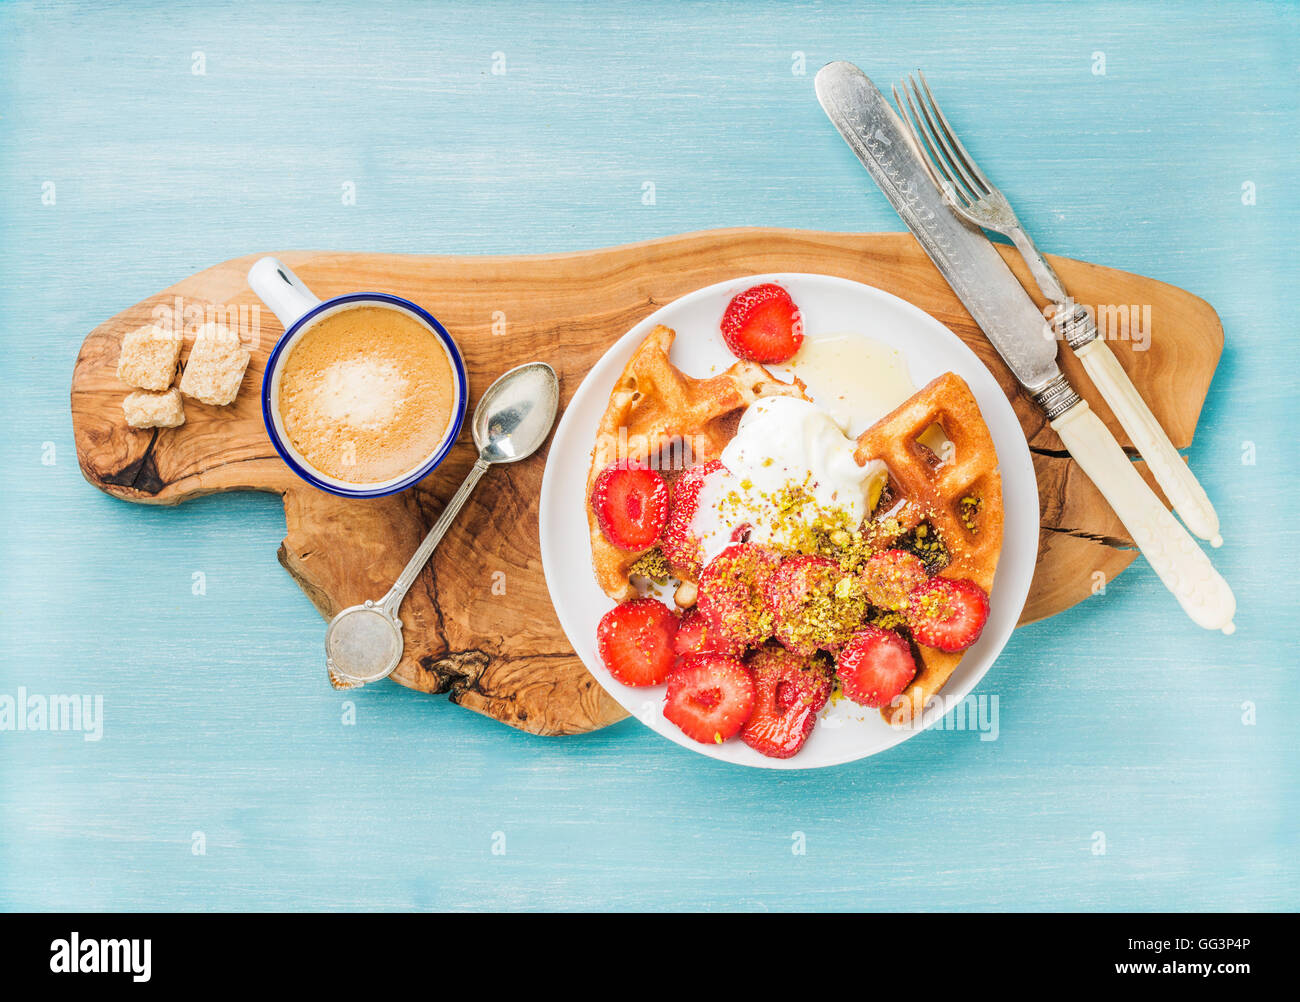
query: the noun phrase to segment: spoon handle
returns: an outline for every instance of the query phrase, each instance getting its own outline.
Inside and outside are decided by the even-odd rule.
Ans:
[[[458,490],[447,503],[440,516],[384,598],[378,603],[394,620],[398,620],[398,613],[402,600],[476,486],[491,464],[480,455]]]

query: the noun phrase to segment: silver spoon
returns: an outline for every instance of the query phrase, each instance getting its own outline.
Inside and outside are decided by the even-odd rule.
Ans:
[[[336,614],[327,627],[325,644],[331,683],[340,689],[384,679],[400,664],[403,648],[402,624],[398,616],[402,600],[479,481],[490,465],[513,463],[529,457],[543,444],[554,422],[558,407],[559,385],[555,371],[546,363],[534,362],[514,368],[498,378],[483,395],[476,408],[472,424],[473,438],[479,450],[478,459],[390,590],[382,599],[348,607]]]

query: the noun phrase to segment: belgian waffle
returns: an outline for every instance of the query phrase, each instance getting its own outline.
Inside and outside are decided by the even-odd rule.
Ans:
[[[800,380],[789,383],[778,380],[760,364],[740,361],[715,376],[702,380],[685,375],[670,362],[669,354],[676,332],[660,324],[649,334],[626,365],[613,390],[593,447],[586,489],[586,504],[595,574],[601,589],[617,602],[637,595],[629,576],[632,568],[648,550],[626,551],[612,545],[602,534],[590,502],[595,480],[608,465],[617,461],[646,462],[670,478],[685,466],[717,459],[734,434],[744,408],[761,397],[779,395],[807,398]]]
[[[884,462],[889,471],[888,496],[880,508],[887,514],[891,531],[910,532],[923,522],[936,529],[950,559],[939,576],[970,579],[990,593],[1003,540],[1003,505],[1000,476],[994,443],[967,383],[951,372],[935,379],[858,437],[855,458],[861,465],[875,458]],[[946,683],[965,652],[949,653],[917,644],[918,673],[898,700],[880,711],[889,723],[907,724]],[[940,455],[916,440],[937,424],[952,447]]]

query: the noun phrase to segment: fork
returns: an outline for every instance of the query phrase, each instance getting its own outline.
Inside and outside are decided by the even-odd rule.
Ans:
[[[1175,510],[1190,530],[1216,547],[1222,545],[1217,514],[1205,492],[1098,332],[1093,316],[1070,298],[1059,278],[1022,227],[1008,200],[977,166],[952,129],[934,97],[922,72],[917,70],[918,80],[909,75],[892,91],[904,122],[931,178],[957,214],[978,227],[1006,235],[1021,254],[1042,294],[1058,306],[1054,324],[1076,355],[1148,465]]]

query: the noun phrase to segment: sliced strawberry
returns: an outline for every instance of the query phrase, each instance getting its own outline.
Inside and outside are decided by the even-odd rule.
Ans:
[[[653,686],[664,681],[675,663],[674,641],[678,626],[677,616],[664,605],[652,598],[638,598],[621,604],[605,614],[598,625],[597,637],[599,654],[604,665],[618,681],[631,686]]]
[[[683,613],[674,642],[674,651],[679,658],[708,652],[738,656],[743,653],[744,648],[725,638],[722,632],[695,606]]]
[[[607,467],[598,477],[593,487],[591,502],[602,532],[609,541],[619,548],[633,551],[648,548],[656,542],[668,519],[670,498],[668,485],[659,473],[653,470],[620,462]]]
[[[981,634],[989,615],[989,600],[983,589],[970,580],[935,577],[919,586],[911,592],[908,619],[914,636],[918,643],[947,652],[962,651],[974,644]]]
[[[697,603],[700,610],[721,632],[725,641],[744,646],[760,643],[772,636],[773,618],[766,591],[768,580],[776,568],[778,558],[768,550],[755,544],[739,543],[728,546],[709,563],[700,576]]]
[[[786,290],[779,285],[769,283],[755,286],[735,296],[728,305],[721,322],[722,335],[729,349],[739,358],[761,363],[781,363],[789,361],[798,351],[804,340],[803,326],[800,311]]]
[[[850,700],[867,707],[878,708],[888,704],[903,691],[916,673],[917,667],[909,644],[898,634],[872,626],[867,626],[857,633],[839,653],[836,668],[843,692]]]
[[[753,674],[756,696],[753,712],[741,732],[741,739],[748,745],[767,757],[787,758],[798,752],[815,726],[817,714],[825,705],[833,688],[829,672],[816,661],[795,654],[776,645],[766,645],[753,653],[747,662]]]
[[[677,572],[692,580],[698,578],[700,571],[700,543],[691,530],[691,523],[698,509],[699,495],[706,479],[724,468],[719,460],[688,468],[678,478],[671,490],[671,510],[661,541],[661,549],[665,557]]]
[[[802,555],[783,559],[768,581],[766,591],[773,614],[774,636],[789,650],[806,657],[821,649],[833,649],[843,643],[862,622],[866,609],[859,584],[842,572],[838,561],[822,556]]]
[[[928,580],[925,565],[917,556],[898,549],[892,549],[872,556],[862,569],[862,582],[868,601],[877,608],[886,611],[901,612],[907,609],[910,594],[915,588]]]
[[[707,646],[709,630],[707,620],[695,606],[685,612],[679,622],[679,627],[674,639],[674,652],[676,656],[681,657],[709,651]]]
[[[749,718],[754,706],[755,692],[754,681],[746,667],[737,658],[716,654],[703,654],[687,657],[669,676],[663,713],[666,718],[677,726],[689,737],[701,743],[720,743],[735,735]]]

